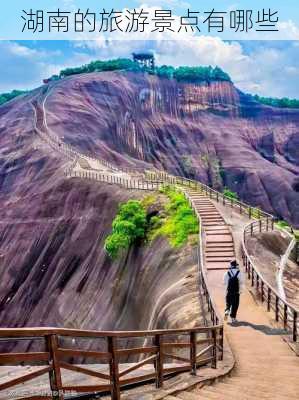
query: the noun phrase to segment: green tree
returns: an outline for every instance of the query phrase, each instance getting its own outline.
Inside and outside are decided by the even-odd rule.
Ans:
[[[0,105],[1,105],[19,96],[27,93],[27,91],[15,90],[12,91],[12,92],[0,94]]]
[[[130,245],[137,241],[139,239],[143,239],[145,235],[147,223],[146,218],[146,210],[140,201],[134,200],[130,200],[126,203],[122,204],[119,208],[118,213],[112,224],[112,233],[105,239],[105,248],[108,254],[113,258],[117,257],[121,249],[128,249]]]

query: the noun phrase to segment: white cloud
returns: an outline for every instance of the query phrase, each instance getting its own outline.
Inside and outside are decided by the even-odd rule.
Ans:
[[[39,50],[11,41],[0,41],[0,52],[1,56],[0,69],[0,76],[3,77],[0,81],[0,92],[9,91],[13,89],[30,89],[39,86],[44,78],[59,70],[61,66],[53,64],[53,59],[59,59],[62,53],[58,50],[51,51]]]
[[[230,74],[237,87],[246,92],[275,97],[298,97],[299,75],[298,42],[226,42],[216,37],[202,36],[191,40],[167,41],[160,39],[153,41],[149,40],[119,41],[108,41],[101,36],[97,41],[73,41],[71,47],[70,56],[66,56],[59,48],[59,41],[57,44],[58,50],[47,50],[47,45],[40,51],[41,45],[36,49],[14,42],[0,42],[1,61],[0,66],[0,92],[13,89],[31,88],[40,84],[43,78],[59,72],[62,68],[85,64],[95,59],[106,59],[120,57],[130,57],[132,52],[145,51],[154,51],[158,65],[167,64],[176,66],[183,65],[217,65]]]
[[[183,65],[217,65],[230,74],[237,87],[246,92],[256,93],[267,96],[288,97],[298,97],[297,89],[299,68],[297,54],[297,42],[283,42],[283,46],[278,42],[252,42],[252,48],[249,52],[244,51],[245,44],[241,42],[227,42],[216,37],[202,36],[191,40],[167,41],[163,40],[149,41],[109,41],[101,39],[97,41],[87,41],[76,45],[91,48],[96,58],[128,57],[134,51],[154,51],[158,64],[167,64],[176,66]]]

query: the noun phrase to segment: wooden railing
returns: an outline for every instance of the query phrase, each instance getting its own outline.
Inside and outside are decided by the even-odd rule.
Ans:
[[[62,400],[67,392],[90,393],[110,391],[112,400],[120,400],[120,387],[149,380],[155,380],[157,388],[162,387],[165,376],[186,371],[196,374],[197,368],[210,363],[212,368],[216,368],[218,359],[223,360],[223,324],[208,287],[207,279],[203,263],[203,233],[201,229],[200,217],[191,199],[185,193],[199,220],[198,273],[200,293],[200,298],[206,301],[209,316],[208,320],[202,306],[205,319],[205,326],[188,329],[176,329],[144,331],[118,332],[105,332],[51,328],[0,329],[0,341],[12,341],[16,343],[21,340],[42,340],[45,348],[40,351],[28,351],[24,353],[0,353],[0,364],[4,365],[29,363],[35,362],[44,363],[43,367],[35,371],[29,372],[0,384],[0,391],[9,389],[43,375],[47,374],[51,390],[48,396],[39,396],[38,398]],[[156,182],[124,178],[116,175],[102,174],[91,171],[74,171],[75,160],[71,169],[66,172],[67,176],[89,179],[121,185],[127,188],[138,189],[155,190],[161,187],[161,182]],[[86,350],[77,348],[65,348],[62,341],[66,338],[76,338],[103,339],[106,343],[106,350]],[[98,383],[64,384],[62,370],[68,370],[98,379]],[[125,338],[130,339],[147,338],[142,347],[120,347],[119,342]],[[140,361],[122,369],[122,358],[135,355],[148,355]],[[102,361],[101,365],[96,363],[96,368],[91,368],[88,364],[76,364],[69,362],[77,358],[84,359],[86,363],[90,359]],[[136,376],[131,374],[146,365],[152,365],[152,371],[146,372],[142,371]],[[165,360],[171,360],[176,362],[166,364]],[[188,356],[180,353],[187,350]],[[179,354],[173,353],[179,350]]]
[[[0,342],[11,342],[15,344],[20,341],[26,340],[42,342],[42,349],[35,351],[0,353],[0,365],[24,365],[24,363],[39,363],[39,369],[32,369],[21,375],[19,370],[18,375],[0,383],[0,396],[5,390],[8,398],[10,397],[9,389],[47,374],[45,385],[47,381],[51,388],[50,393],[41,396],[30,383],[31,398],[63,400],[66,393],[82,393],[111,392],[112,400],[119,400],[121,387],[149,380],[155,380],[157,388],[162,387],[165,376],[185,371],[196,374],[197,368],[210,363],[212,368],[216,368],[218,359],[223,357],[222,339],[221,338],[222,326],[217,325],[206,327],[197,327],[189,329],[177,329],[142,331],[118,331],[104,332],[84,330],[45,328],[0,329]],[[101,339],[105,342],[105,346],[99,350],[85,350],[78,348],[78,342],[75,348],[66,347],[63,343],[68,338],[78,340],[83,338],[95,341]],[[94,379],[92,383],[80,382],[77,377],[76,383],[65,383],[62,370],[72,371]],[[120,345],[121,340],[130,338],[141,339],[147,338],[146,344],[141,347],[128,348]],[[147,355],[142,361],[122,367],[122,359],[134,355]],[[78,357],[87,361],[92,359],[98,362],[92,369],[87,363],[76,364],[72,361]],[[130,374],[146,365],[150,365],[151,369],[141,370],[140,374]],[[165,364],[167,359],[173,360],[176,362]],[[187,356],[180,353],[187,350]],[[43,386],[39,383],[39,389]],[[177,349],[179,354],[174,353]]]
[[[260,219],[262,220],[252,222],[247,225],[244,230],[242,245],[242,251],[243,261],[248,279],[251,281],[251,286],[255,288],[256,292],[259,296],[262,303],[265,304],[268,312],[272,310],[274,311],[276,322],[282,321],[284,329],[291,332],[292,339],[293,343],[298,341],[298,315],[299,311],[281,296],[276,289],[272,286],[263,278],[261,273],[250,256],[247,247],[247,239],[257,233],[266,232],[274,229],[274,219],[269,223],[268,219]]]
[[[230,207],[236,209],[240,214],[244,214],[250,218],[255,218],[259,219],[264,218],[268,220],[268,224],[273,219],[272,215],[258,208],[249,205],[215,190],[204,184],[198,181],[189,179],[182,177],[171,175],[165,172],[159,171],[145,171],[146,180],[147,179],[153,182],[162,182],[172,184],[185,186],[199,191],[203,193],[211,199]]]
[[[127,189],[148,190],[157,190],[161,187],[161,183],[157,182],[153,182],[142,179],[136,179],[133,177],[117,175],[117,174],[102,173],[98,172],[85,170],[86,171],[78,171],[71,169],[65,170],[65,176],[69,178],[80,178],[113,184],[121,186]]]

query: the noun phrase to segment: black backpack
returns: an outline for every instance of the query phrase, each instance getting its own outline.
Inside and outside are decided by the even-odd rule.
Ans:
[[[231,293],[235,293],[233,294],[239,293],[239,281],[238,276],[240,271],[238,270],[236,274],[234,275],[231,274],[229,270],[228,273],[229,277],[228,286],[228,292]]]

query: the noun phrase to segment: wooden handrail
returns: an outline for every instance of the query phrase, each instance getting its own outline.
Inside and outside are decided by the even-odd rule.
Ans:
[[[247,276],[251,281],[251,285],[256,287],[257,292],[261,293],[261,299],[262,303],[266,302],[268,312],[273,309],[276,321],[282,320],[285,330],[289,327],[291,328],[293,342],[298,342],[298,329],[299,331],[298,322],[299,324],[298,318],[299,310],[296,308],[286,300],[281,297],[276,288],[266,281],[259,269],[250,256],[246,244],[246,239],[251,236],[256,232],[260,233],[263,232],[267,232],[274,229],[274,222],[272,219],[270,227],[267,219],[262,219],[258,221],[253,221],[246,225],[243,232],[242,249],[243,262]]]
[[[36,338],[44,341],[46,352],[6,353],[0,354],[0,364],[5,365],[18,364],[25,362],[45,362],[44,368],[17,377],[0,384],[0,390],[8,389],[42,375],[48,373],[51,387],[52,399],[63,400],[65,391],[71,390],[78,393],[83,392],[105,391],[110,390],[113,400],[120,400],[120,386],[141,382],[148,379],[156,379],[156,387],[161,387],[165,376],[170,373],[176,373],[188,371],[196,375],[196,369],[201,365],[205,365],[210,362],[213,368],[218,364],[217,346],[221,341],[221,332],[222,326],[215,326],[180,329],[168,329],[144,331],[115,331],[103,332],[84,330],[53,328],[16,328],[0,329],[0,336],[2,340],[13,341]],[[77,349],[66,349],[61,347],[60,339],[65,337],[78,338],[88,338],[93,339],[104,338],[107,344],[107,351],[92,351]],[[99,383],[90,385],[86,384],[66,386],[63,382],[61,369],[64,369],[76,372],[99,379]],[[73,364],[66,360],[67,356],[71,359],[78,357],[102,359],[109,363],[109,373],[88,368],[88,366]],[[152,336],[154,346],[149,347],[123,348],[118,348],[118,339],[134,337]],[[153,354],[145,359],[120,371],[120,357],[129,355],[137,355],[144,352]],[[151,373],[146,372],[136,376],[129,376],[123,379],[124,376],[140,368],[144,365],[154,362],[155,372]],[[175,355],[168,352],[177,349],[190,348],[190,358]],[[164,364],[167,357],[172,357],[176,360],[185,362],[182,364],[175,364],[167,368]],[[197,340],[196,334],[208,333],[212,340],[202,339]],[[187,335],[190,340],[183,343],[179,341],[182,335]],[[210,352],[211,356],[207,358],[198,358]],[[173,336],[174,342],[168,344],[169,336]],[[197,352],[197,345],[206,346]]]
[[[224,205],[229,205],[239,210],[241,214],[246,214],[250,218],[267,218],[271,220],[274,218],[271,214],[261,210],[259,208],[253,207],[245,203],[225,195],[198,181],[182,177],[169,174],[164,171],[145,171],[146,177],[153,181],[159,181],[166,182],[172,184],[180,184],[191,188],[195,188],[205,193],[209,197],[217,201],[218,202],[222,201]]]
[[[74,329],[50,327],[26,328],[0,328],[0,338],[8,338],[12,340],[15,338],[21,337],[26,338],[43,337],[47,335],[58,335],[68,337],[76,337],[87,338],[91,337],[96,338],[112,337],[127,338],[139,337],[154,336],[158,334],[163,335],[168,335],[189,334],[190,332],[201,333],[205,333],[212,330],[216,330],[220,328],[219,324],[214,326],[203,326],[191,328],[167,329],[136,331],[100,331],[92,330]]]

